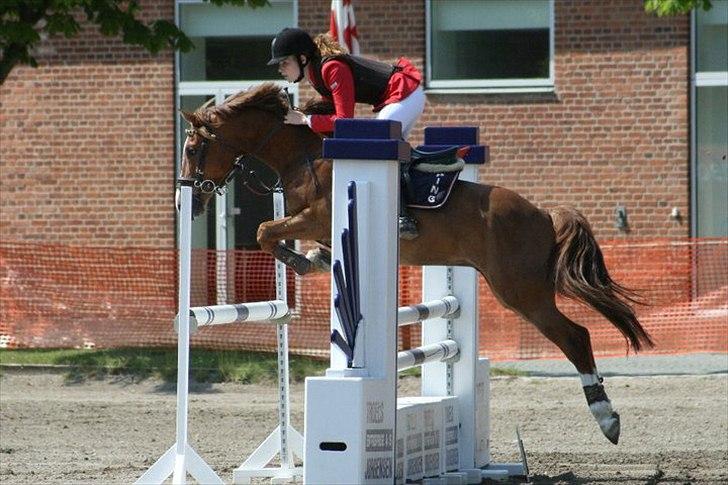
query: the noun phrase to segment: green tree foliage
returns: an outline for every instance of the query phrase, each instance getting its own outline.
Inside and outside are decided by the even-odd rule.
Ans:
[[[665,16],[685,14],[697,8],[701,8],[704,10],[708,10],[712,7],[711,0],[644,0],[645,11],[649,13],[653,13],[660,17]]]
[[[0,0],[0,84],[2,84],[14,66],[18,64],[25,64],[36,67],[37,63],[32,50],[46,37],[62,35],[70,39],[79,33],[83,22],[94,24],[104,36],[121,36],[124,43],[139,46],[152,53],[156,53],[167,47],[187,52],[193,48],[191,40],[173,23],[166,20],[156,20],[146,23],[139,19],[141,8],[138,0]],[[268,0],[207,0],[218,6],[226,4],[241,6],[260,7],[268,4]]]

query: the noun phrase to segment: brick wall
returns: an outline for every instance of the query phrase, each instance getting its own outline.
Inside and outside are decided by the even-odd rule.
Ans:
[[[127,46],[118,40],[101,36],[90,27],[74,40],[54,39],[43,44],[38,60],[40,68],[17,66],[0,89],[0,173],[0,221],[3,240],[48,242],[81,245],[171,247],[174,243],[174,214],[172,200],[174,160],[174,134],[173,119],[174,97],[173,55],[168,51],[158,56],[150,56],[144,50]],[[147,0],[141,4],[149,18],[173,18],[173,2],[165,0]]]
[[[673,206],[689,214],[688,141],[689,24],[686,16],[660,20],[644,14],[641,3],[628,0],[612,3],[556,0],[556,90],[549,95],[429,94],[427,109],[410,141],[421,142],[423,125],[480,125],[482,142],[491,146],[491,163],[480,172],[482,181],[512,188],[543,208],[568,203],[584,211],[601,239],[688,236],[690,221],[676,222],[668,217]],[[174,174],[174,98],[173,55],[167,52],[155,57],[87,30],[78,39],[47,42],[39,69],[17,67],[0,90],[0,221],[3,239],[95,245],[171,247],[174,243],[174,215],[171,202]],[[404,54],[422,68],[425,55],[425,21],[423,0],[355,2],[363,53],[391,61]],[[313,32],[328,30],[329,0],[299,0],[299,25]],[[149,16],[173,18],[173,0],[146,0],[143,4]],[[615,230],[613,214],[616,204],[626,204],[631,230],[627,233]],[[360,116],[372,116],[369,109],[359,108]],[[314,95],[307,88],[302,97]]]
[[[481,128],[481,142],[491,146],[491,163],[481,171],[481,181],[511,188],[546,209],[561,204],[573,205],[585,213],[600,239],[689,236],[689,220],[675,221],[668,216],[674,206],[686,217],[689,213],[689,56],[689,24],[687,16],[659,19],[645,14],[641,3],[628,0],[613,2],[556,0],[555,9],[555,93],[546,95],[522,94],[497,95],[493,94],[429,94],[425,112],[412,136],[412,143],[421,142],[423,126],[475,124]],[[390,60],[404,54],[422,69],[425,56],[425,3],[421,1],[384,2],[376,1],[356,2],[356,15],[363,54]],[[328,1],[302,1],[299,25],[313,32],[328,30]],[[624,232],[614,228],[614,212],[618,204],[626,205],[630,231]],[[372,116],[366,109],[358,110],[361,116]]]

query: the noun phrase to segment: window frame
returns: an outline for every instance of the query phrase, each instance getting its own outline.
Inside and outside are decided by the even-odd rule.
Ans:
[[[442,93],[471,93],[492,92],[496,93],[523,92],[553,92],[555,81],[555,19],[554,0],[547,0],[549,4],[549,77],[536,79],[478,79],[456,80],[432,80],[432,35],[433,31],[432,24],[432,0],[426,0],[425,5],[426,22],[425,26],[426,50],[425,68],[426,82],[426,91],[433,94]]]
[[[698,168],[697,125],[697,92],[700,87],[717,87],[728,86],[728,71],[697,71],[697,52],[698,48],[697,27],[697,15],[694,9],[690,15],[690,48],[689,52],[690,62],[690,84],[689,88],[690,96],[690,173],[690,237],[697,237],[698,229]]]

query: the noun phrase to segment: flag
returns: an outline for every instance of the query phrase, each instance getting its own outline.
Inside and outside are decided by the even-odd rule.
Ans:
[[[348,49],[351,54],[355,55],[359,55],[360,51],[352,0],[332,0],[331,6],[330,23],[330,32],[333,38]]]

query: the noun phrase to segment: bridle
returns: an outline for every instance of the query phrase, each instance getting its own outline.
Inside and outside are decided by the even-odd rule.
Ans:
[[[254,194],[263,196],[283,191],[280,174],[272,185],[265,184],[253,170],[248,169],[247,165],[251,159],[259,160],[257,155],[270,141],[275,134],[284,126],[283,121],[273,126],[252,151],[242,153],[236,156],[230,169],[223,179],[221,184],[217,184],[213,179],[205,178],[204,169],[209,142],[215,141],[225,148],[234,153],[241,153],[240,149],[229,143],[213,132],[209,126],[203,125],[185,130],[186,135],[190,137],[196,134],[202,138],[200,145],[200,152],[196,164],[195,173],[192,178],[194,187],[206,194],[215,193],[222,196],[227,192],[227,185],[234,177],[237,171],[240,171],[243,177],[243,185]],[[312,176],[317,193],[321,191],[321,186],[313,166],[315,156],[307,155],[302,158]],[[288,88],[284,88],[286,94],[285,99],[289,109],[296,109],[292,103]],[[256,184],[256,189],[251,184],[251,180]]]
[[[202,138],[200,145],[194,174],[192,178],[194,187],[206,194],[213,194],[224,195],[227,190],[227,185],[239,170],[246,178],[243,183],[253,192],[260,195],[266,195],[281,189],[281,182],[280,177],[270,186],[262,182],[252,170],[248,170],[246,166],[252,159],[257,159],[257,155],[268,143],[274,135],[283,127],[283,123],[275,124],[252,151],[242,151],[226,141],[211,130],[209,126],[204,125],[187,129],[185,133],[189,137],[197,135]],[[209,178],[205,178],[204,170],[209,143],[214,141],[233,153],[239,153],[234,159],[231,167],[220,184]],[[249,185],[249,178],[254,178],[257,185],[262,188],[264,192],[260,192]]]

